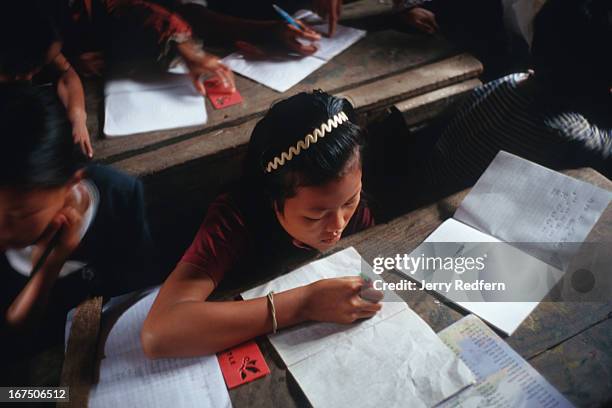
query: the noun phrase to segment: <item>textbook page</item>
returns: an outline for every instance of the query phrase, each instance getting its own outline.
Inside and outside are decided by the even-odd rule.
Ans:
[[[366,31],[344,26],[338,25],[335,35],[330,38],[323,35],[318,43],[319,49],[316,53],[310,56],[289,55],[281,57],[273,57],[262,59],[250,58],[241,52],[232,53],[221,61],[235,72],[262,84],[279,92],[285,92],[322,66],[365,36]],[[327,25],[313,25],[315,30],[323,33],[327,32]]]
[[[555,267],[565,271],[580,247],[569,243],[582,243],[612,199],[612,193],[588,183],[567,176],[506,152],[500,151],[456,211],[454,218],[481,231],[513,245]]]
[[[139,299],[121,313],[110,329],[103,326],[101,330],[101,341],[104,341],[104,355],[99,364],[98,381],[92,387],[89,398],[89,407],[129,406],[134,407],[191,407],[195,406],[216,408],[231,407],[231,402],[215,355],[195,358],[158,359],[152,360],[145,356],[140,343],[140,331],[145,318],[158,292],[157,288]],[[116,303],[112,309],[126,307]],[[114,310],[106,309],[105,314],[112,314]],[[102,321],[108,324],[108,318]]]
[[[381,406],[390,407],[404,407],[407,400],[415,407],[426,407],[433,406],[474,382],[474,377],[467,367],[440,341],[430,327],[395,294],[385,293],[382,310],[370,319],[348,325],[313,322],[281,330],[277,333],[269,336],[271,342],[314,407],[335,407],[340,406],[363,407]],[[357,275],[361,272],[373,276],[370,267],[352,247],[304,266],[292,272],[242,294],[243,298],[248,299],[265,296],[271,290],[278,292],[311,283],[321,279]]]
[[[450,283],[447,289],[435,291],[467,310],[479,316],[507,334],[511,335],[558,281],[562,278],[563,272],[516,248],[454,219],[449,219],[444,222],[420,245],[408,255],[414,258],[422,257],[431,259],[466,258],[476,258],[484,255],[483,269],[466,271],[459,275],[455,270],[443,269],[441,264],[429,269],[422,267],[408,271],[397,268],[399,272],[416,281]],[[457,285],[457,281],[472,283],[480,281],[490,283],[501,282],[506,285],[505,290],[464,290]]]
[[[549,383],[526,361],[480,320],[472,315],[468,315],[447,328],[438,333],[439,337],[458,355],[475,374],[478,382],[440,405],[445,408],[500,408],[504,407],[529,408],[569,408],[574,406]]]
[[[137,77],[115,78],[109,79],[105,85],[105,101],[104,134],[110,137],[153,131],[200,125],[205,124],[207,120],[207,115],[204,97],[197,92],[189,76],[185,74],[161,73],[154,74],[143,74]]]

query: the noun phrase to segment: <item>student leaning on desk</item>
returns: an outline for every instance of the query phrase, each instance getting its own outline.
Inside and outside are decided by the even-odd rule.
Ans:
[[[86,158],[69,137],[71,128],[64,108],[52,87],[35,87],[28,83],[0,84],[0,338],[3,344],[0,360],[4,362],[34,354],[38,348],[62,343],[66,312],[91,295],[114,296],[161,281],[161,277],[156,275],[151,261],[152,243],[145,217],[141,184],[133,178],[102,166],[86,166]]]
[[[312,93],[301,93],[274,105],[256,126],[251,136],[240,189],[219,197],[212,204],[192,244],[162,287],[143,326],[141,337],[145,354],[152,358],[202,355],[216,352],[262,334],[309,320],[345,323],[372,316],[382,308],[380,304],[364,300],[359,294],[364,283],[360,277],[351,277],[321,280],[306,286],[248,301],[211,302],[206,300],[222,279],[231,277],[230,272],[243,272],[254,269],[248,262],[271,269],[280,262],[292,258],[313,256],[334,246],[342,237],[373,225],[371,213],[362,199],[362,161],[364,138],[362,129],[356,125],[353,108],[347,100],[334,97],[319,90]]]

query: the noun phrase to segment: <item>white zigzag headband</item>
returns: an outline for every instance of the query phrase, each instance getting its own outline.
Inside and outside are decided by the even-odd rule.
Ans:
[[[327,120],[327,122],[322,123],[320,127],[315,129],[311,134],[307,134],[304,140],[299,140],[295,146],[290,146],[287,152],[283,152],[278,156],[274,157],[266,166],[265,171],[269,173],[281,166],[285,165],[286,162],[290,161],[295,157],[299,155],[303,150],[307,150],[312,144],[316,144],[319,140],[319,138],[324,138],[327,133],[329,133],[343,123],[349,121],[348,116],[343,111],[333,116],[334,117]]]

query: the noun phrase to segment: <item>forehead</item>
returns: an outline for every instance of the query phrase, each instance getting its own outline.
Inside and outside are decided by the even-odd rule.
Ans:
[[[340,177],[318,186],[301,186],[296,189],[296,195],[287,201],[292,201],[294,206],[305,209],[318,210],[337,208],[353,197],[357,193],[361,190],[361,177],[362,175],[361,166],[353,166],[347,173]]]

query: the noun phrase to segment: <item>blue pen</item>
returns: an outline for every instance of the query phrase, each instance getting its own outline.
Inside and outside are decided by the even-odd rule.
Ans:
[[[285,11],[281,8],[275,4],[272,4],[272,6],[277,13],[288,23],[300,30],[302,30],[302,28],[293,17],[292,17]]]

